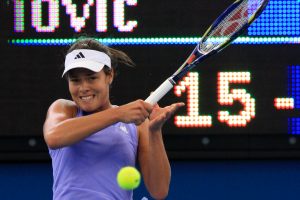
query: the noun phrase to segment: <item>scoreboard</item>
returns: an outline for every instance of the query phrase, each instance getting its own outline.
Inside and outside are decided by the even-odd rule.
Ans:
[[[121,105],[137,99],[145,99],[153,91],[182,64],[208,27],[233,1],[229,0],[218,1],[204,0],[149,1],[133,0],[33,0],[29,1],[19,0],[8,0],[0,2],[0,27],[1,57],[0,64],[2,97],[0,101],[2,105],[1,128],[0,136],[6,144],[0,151],[13,151],[12,146],[22,151],[21,147],[31,151],[45,151],[45,146],[42,141],[42,127],[49,105],[57,98],[70,98],[66,81],[60,78],[64,61],[64,55],[69,45],[82,35],[90,36],[109,46],[126,52],[136,64],[136,68],[120,67],[118,76],[114,82],[112,89],[111,99],[114,104]],[[176,158],[274,158],[283,157],[292,158],[299,157],[300,145],[298,139],[300,132],[300,46],[300,3],[296,0],[271,0],[264,12],[230,47],[200,64],[183,78],[159,103],[163,106],[178,101],[185,102],[186,106],[177,112],[167,123],[164,128],[165,145],[170,156]]]

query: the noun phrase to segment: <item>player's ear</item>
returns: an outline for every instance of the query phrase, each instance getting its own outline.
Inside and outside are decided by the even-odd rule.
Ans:
[[[104,67],[104,72],[106,76],[106,81],[109,85],[112,84],[114,76],[114,69],[106,67],[105,69]]]
[[[114,77],[114,70],[110,70],[110,73],[108,75],[109,81],[109,85],[111,85],[113,81]]]

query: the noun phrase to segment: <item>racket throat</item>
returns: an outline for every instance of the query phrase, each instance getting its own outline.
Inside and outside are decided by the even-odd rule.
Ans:
[[[182,69],[182,71],[181,71],[169,78],[170,82],[174,85],[186,75],[190,70],[191,69],[195,67],[198,62],[194,63],[193,63]]]
[[[176,84],[178,80],[176,81],[174,76],[171,77],[167,80],[173,85],[175,85]]]

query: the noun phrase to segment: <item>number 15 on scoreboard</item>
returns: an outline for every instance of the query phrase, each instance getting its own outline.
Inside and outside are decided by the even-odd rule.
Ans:
[[[230,89],[230,85],[235,84],[249,84],[251,80],[251,72],[218,72],[217,89],[217,101],[220,105],[225,106],[232,106],[236,100],[241,104],[243,108],[235,115],[231,115],[229,111],[223,110],[218,111],[217,117],[219,121],[226,124],[231,127],[245,127],[251,120],[255,118],[255,99],[245,89],[239,88]],[[199,83],[198,78],[199,76],[197,72],[189,72],[174,88],[174,92],[176,96],[181,96],[185,92],[187,96],[187,116],[175,116],[175,125],[179,127],[212,127],[212,115],[199,115],[199,97],[198,93],[199,89]]]

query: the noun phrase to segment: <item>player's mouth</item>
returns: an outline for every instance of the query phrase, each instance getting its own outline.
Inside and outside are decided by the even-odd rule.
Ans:
[[[95,96],[96,95],[91,95],[87,96],[82,96],[78,97],[82,100],[81,101],[85,102],[89,102],[93,100]]]

